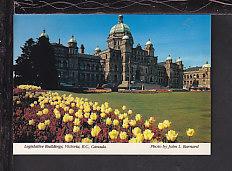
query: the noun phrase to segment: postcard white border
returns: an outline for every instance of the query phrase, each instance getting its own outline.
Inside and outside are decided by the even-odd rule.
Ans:
[[[211,155],[211,143],[13,143],[13,154],[16,155]]]

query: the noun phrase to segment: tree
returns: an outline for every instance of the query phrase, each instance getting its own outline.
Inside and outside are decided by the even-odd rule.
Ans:
[[[35,74],[34,69],[34,64],[32,58],[32,51],[35,44],[34,40],[31,38],[29,38],[21,48],[22,49],[22,53],[18,58],[16,61],[16,66],[15,64],[14,69],[15,73],[14,82],[16,85],[21,84],[35,84],[35,82],[33,79],[33,74]]]
[[[58,80],[57,69],[56,71],[55,65],[56,61],[55,60],[55,56],[53,51],[52,46],[49,41],[49,38],[45,36],[41,36],[38,40],[37,44],[33,47],[32,55],[31,56],[34,63],[34,72],[36,73],[34,78],[36,82],[36,85],[40,85],[42,88],[47,89],[56,89],[58,84]]]
[[[22,51],[22,54],[20,55],[16,61],[16,65],[14,67],[15,74],[14,81],[15,85],[24,84],[31,84],[35,85],[40,86],[45,89],[56,89],[58,84],[58,79],[57,72],[55,66],[55,57],[52,46],[49,41],[49,38],[45,36],[41,36],[36,43],[32,38],[31,38],[26,41],[23,47],[21,47]]]

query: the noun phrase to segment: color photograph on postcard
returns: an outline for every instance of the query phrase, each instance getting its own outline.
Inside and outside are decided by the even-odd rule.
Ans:
[[[87,148],[107,148],[107,144],[124,144],[132,154],[138,144],[142,149],[141,145],[148,144],[147,148],[158,148],[167,149],[175,148],[178,155],[178,149],[185,150],[184,155],[190,150],[195,150],[202,144],[211,144],[211,15],[161,15],[129,14],[74,14],[32,15],[14,15],[14,31],[13,35],[14,45],[13,55],[14,59],[13,78],[14,82],[13,99],[13,140],[15,144],[48,144],[47,148],[54,148],[61,144],[65,144],[64,148],[69,148],[68,144],[77,145],[85,144]],[[208,146],[209,151],[200,153],[205,154],[210,152],[210,146]],[[196,150],[192,154],[198,154]],[[103,144],[98,146],[96,143]]]

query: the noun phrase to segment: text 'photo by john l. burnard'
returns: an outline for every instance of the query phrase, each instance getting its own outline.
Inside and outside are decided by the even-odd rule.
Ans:
[[[211,42],[211,17],[206,15],[131,15],[75,14],[77,15],[14,15],[14,22],[14,115],[13,124],[14,154],[20,154],[121,154],[210,154],[211,130]]]

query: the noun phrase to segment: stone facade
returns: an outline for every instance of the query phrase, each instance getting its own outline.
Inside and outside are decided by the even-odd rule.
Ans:
[[[192,67],[185,70],[184,69],[184,74],[183,79],[184,77],[183,83],[183,87],[187,89],[194,88],[198,88],[203,89],[201,88],[209,89],[211,88],[210,77],[211,72],[211,68],[210,63],[209,65],[207,61],[202,67]]]
[[[52,43],[56,59],[56,64],[59,76],[60,85],[68,85],[90,87],[95,87],[99,84],[109,84],[121,88],[128,88],[131,86],[146,84],[151,86],[154,85],[172,88],[183,88],[183,64],[180,58],[174,63],[170,55],[167,58],[165,62],[157,62],[158,58],[155,54],[154,46],[150,40],[147,41],[144,48],[139,44],[134,47],[134,40],[129,27],[123,21],[123,16],[119,15],[117,24],[111,28],[107,41],[108,46],[104,51],[97,47],[93,55],[85,54],[85,50],[84,45],[80,45],[80,48],[78,48],[76,39],[72,36],[68,43],[68,48],[60,43]]]

